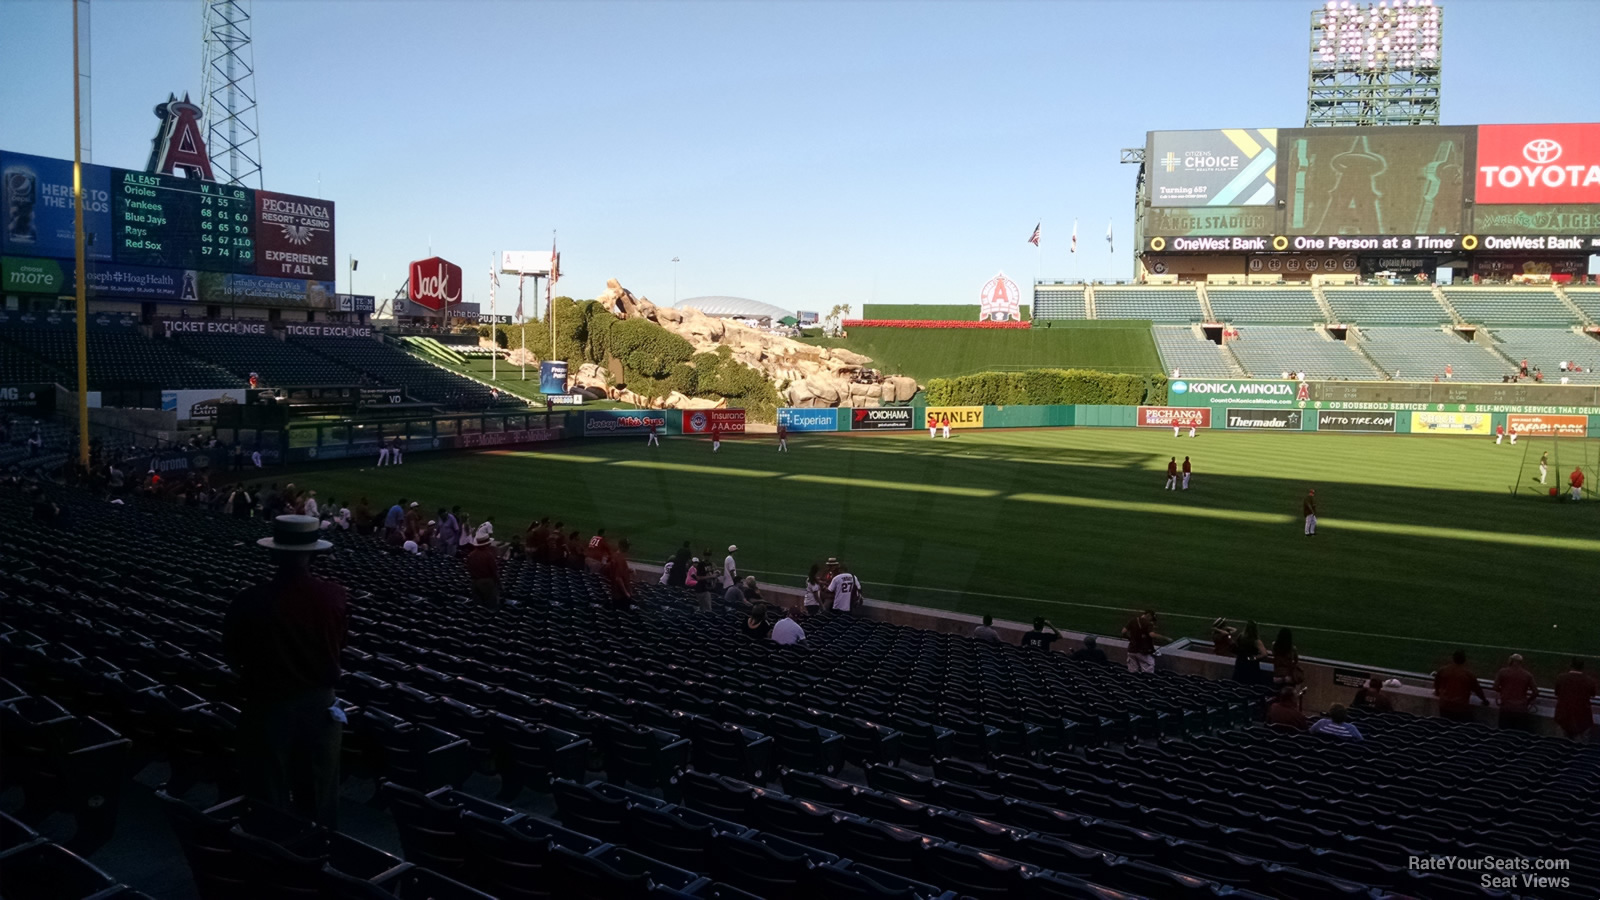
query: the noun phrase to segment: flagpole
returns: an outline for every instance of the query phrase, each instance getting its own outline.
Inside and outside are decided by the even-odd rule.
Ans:
[[[523,288],[526,276],[519,273],[519,303],[518,308],[520,321],[521,341],[521,364],[522,368],[521,375],[522,380],[526,382],[526,323],[523,302]]]
[[[492,348],[491,381],[497,382],[498,340],[496,318],[496,294],[495,289],[497,282],[494,269],[494,256],[492,252],[490,270],[491,282],[490,287],[491,309],[490,319]]]

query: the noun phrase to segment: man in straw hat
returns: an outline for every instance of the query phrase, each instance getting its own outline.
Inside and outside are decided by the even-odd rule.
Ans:
[[[274,519],[272,536],[257,542],[271,551],[277,570],[270,580],[244,591],[233,600],[223,623],[224,652],[229,664],[239,674],[242,699],[238,749],[246,795],[277,807],[291,810],[330,828],[336,827],[342,712],[335,707],[335,686],[340,674],[340,654],[348,633],[348,592],[342,585],[311,575],[311,557],[333,545],[319,538],[320,522],[309,516],[282,515]]]

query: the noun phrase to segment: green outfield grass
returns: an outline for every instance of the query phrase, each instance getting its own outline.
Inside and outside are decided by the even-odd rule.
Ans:
[[[632,540],[637,560],[662,560],[686,537],[698,549],[739,544],[741,566],[772,582],[797,584],[810,563],[836,554],[854,567],[873,597],[1022,620],[1043,614],[1060,626],[1115,634],[1133,607],[1158,608],[1167,634],[1201,636],[1214,615],[1295,627],[1303,654],[1426,671],[1459,645],[1487,672],[1515,648],[1547,674],[1570,654],[1600,655],[1600,502],[1559,503],[1508,490],[1538,442],[1496,447],[1491,440],[1429,436],[1288,435],[1209,432],[1191,440],[1160,430],[1066,429],[960,433],[950,441],[907,435],[795,435],[790,453],[780,456],[771,437],[728,441],[716,456],[701,439],[669,438],[661,448],[647,448],[642,438],[589,441],[472,455],[412,455],[402,469],[333,468],[295,478],[341,500],[364,495],[385,506],[404,494],[429,508],[460,503],[475,516],[496,515],[500,537],[511,537],[542,514]],[[1166,462],[1190,454],[1197,472],[1189,492],[1162,491]],[[1303,536],[1300,500],[1314,486],[1322,509],[1318,536]],[[1584,447],[1592,468],[1600,454],[1595,442],[1563,441],[1565,465]]]
[[[1054,321],[1048,329],[1039,325],[1027,330],[876,328],[851,328],[848,337],[836,339],[808,339],[807,343],[841,347],[869,356],[880,370],[912,376],[920,381],[980,372],[1037,368],[1079,368],[1121,373],[1154,374],[1163,371],[1147,322],[1135,321],[1109,327],[1097,322],[1085,326]]]

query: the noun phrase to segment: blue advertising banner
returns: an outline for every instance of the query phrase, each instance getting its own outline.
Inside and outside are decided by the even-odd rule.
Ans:
[[[584,436],[645,436],[653,423],[658,434],[667,434],[668,415],[664,411],[648,410],[599,410],[583,412]],[[680,415],[675,412],[671,418],[680,419]]]
[[[566,381],[568,373],[568,364],[565,360],[541,361],[540,368],[540,392],[546,394],[563,394],[566,390]]]
[[[102,298],[111,297],[124,297],[148,300],[199,303],[198,273],[193,270],[155,268],[109,263],[97,263],[88,267],[86,273],[87,289],[90,296]],[[75,290],[75,273],[67,269],[71,290]]]
[[[75,258],[72,162],[14,153],[0,154],[0,253],[26,256]],[[86,259],[109,260],[113,258],[110,170],[104,166],[83,165]]]
[[[334,282],[249,275],[202,272],[199,281],[201,302],[225,306],[236,303],[262,302],[279,306],[295,306],[304,308],[330,310],[334,308],[335,287]]]
[[[780,408],[777,412],[777,424],[782,425],[795,432],[822,432],[838,430],[838,411],[833,408]]]

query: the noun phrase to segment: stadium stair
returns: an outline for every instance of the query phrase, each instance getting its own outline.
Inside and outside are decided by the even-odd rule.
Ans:
[[[418,336],[408,336],[400,338],[404,343],[412,348],[446,363],[459,366],[465,364],[466,358],[461,354],[441,344],[434,338]]]
[[[1311,284],[1312,295],[1316,300],[1321,311],[1324,321],[1331,323],[1338,323],[1340,320],[1336,317],[1320,284]]]
[[[1443,290],[1441,286],[1435,283],[1431,285],[1431,290],[1435,298],[1450,314],[1455,324],[1466,324],[1466,321]]]
[[[1219,321],[1214,312],[1210,302],[1207,286],[1203,283],[1196,283],[1196,292],[1201,307],[1205,322],[1215,322]]]
[[[1573,313],[1584,325],[1591,326],[1596,324],[1595,319],[1569,296],[1564,286],[1559,283],[1553,283],[1552,287],[1555,294]]]
[[[1390,375],[1379,362],[1368,353],[1358,327],[1347,325],[1346,344],[1356,353],[1378,372],[1383,380],[1390,380]]]
[[[1084,291],[1085,303],[1085,316],[1089,319],[1098,319],[1093,287],[1092,285],[1085,285]]]

